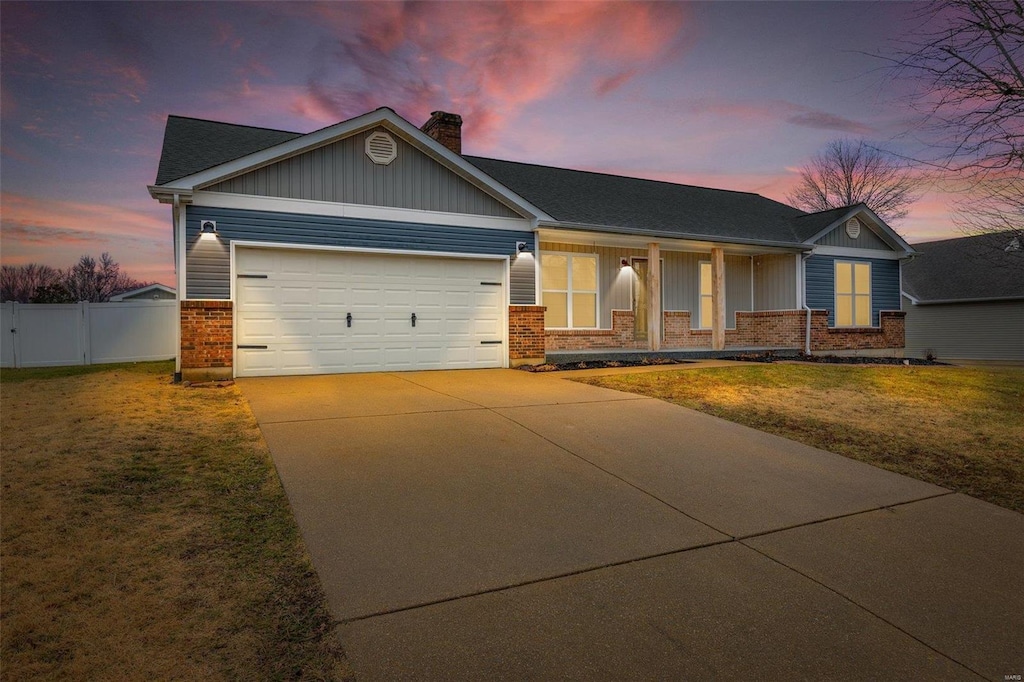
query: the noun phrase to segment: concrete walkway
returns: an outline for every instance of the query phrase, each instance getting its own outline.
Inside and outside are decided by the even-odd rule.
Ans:
[[[724,679],[999,679],[1024,673],[1024,516],[921,482],[660,401],[576,383],[557,376],[502,370],[241,379],[240,383],[263,431],[340,629],[341,639],[359,679]]]

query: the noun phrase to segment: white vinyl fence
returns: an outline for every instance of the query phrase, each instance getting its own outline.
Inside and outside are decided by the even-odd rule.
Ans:
[[[46,304],[0,303],[0,367],[10,368],[79,365],[172,359],[176,354],[177,300],[106,303]]]

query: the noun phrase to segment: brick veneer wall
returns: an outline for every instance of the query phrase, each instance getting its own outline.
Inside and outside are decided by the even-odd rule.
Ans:
[[[777,311],[736,311],[736,329],[727,329],[725,335],[726,347],[760,347],[794,349],[804,349],[806,338],[806,310],[781,310]],[[904,313],[900,311],[881,312],[881,328],[832,329],[828,327],[828,313],[824,310],[812,311],[812,350],[846,350],[900,348],[904,346]],[[634,316],[631,310],[612,310],[612,330],[545,330],[546,346],[547,351],[609,349],[643,350],[647,348],[647,341],[636,341],[633,336]],[[711,330],[691,328],[691,313],[687,311],[665,311],[664,316],[664,332],[662,349],[711,348]]]
[[[612,310],[612,329],[554,329],[544,330],[545,346],[547,351],[606,349],[646,349],[647,341],[638,341],[634,339],[634,313],[629,310]]]
[[[196,381],[231,378],[233,362],[233,309],[231,301],[219,300],[183,300],[180,304],[181,346],[181,371],[183,380]]]
[[[540,364],[544,362],[545,356],[545,341],[544,322],[545,306],[513,305],[509,307],[509,355],[510,365],[514,367],[526,364]]]
[[[816,310],[812,312],[811,351],[862,350],[903,348],[905,344],[905,311],[880,311],[880,328],[828,328],[827,310]]]

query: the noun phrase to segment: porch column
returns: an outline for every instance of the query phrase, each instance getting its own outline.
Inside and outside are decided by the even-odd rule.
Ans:
[[[661,321],[662,315],[661,302],[660,248],[658,243],[648,243],[647,303],[648,349],[652,351],[660,350],[661,344]]]
[[[712,326],[711,337],[713,350],[724,350],[725,344],[726,310],[724,253],[722,248],[711,248],[711,263],[712,285],[711,295],[712,301]]]

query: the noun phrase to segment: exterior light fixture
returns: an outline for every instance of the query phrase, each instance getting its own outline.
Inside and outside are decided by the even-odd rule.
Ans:
[[[517,254],[527,252],[527,242],[523,241],[516,241],[516,250]]]
[[[200,236],[203,238],[215,238],[217,235],[217,230],[216,221],[210,220],[202,220],[200,223]]]
[[[622,268],[630,267],[630,264],[626,258],[622,258],[620,263]]]

